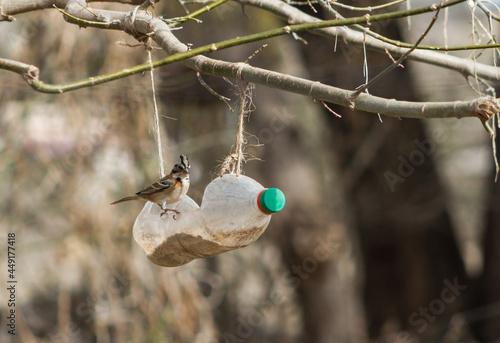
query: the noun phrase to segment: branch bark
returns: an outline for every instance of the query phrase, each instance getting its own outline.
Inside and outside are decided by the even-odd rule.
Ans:
[[[500,81],[500,74],[496,67],[472,61],[435,51],[421,50],[416,50],[409,55],[408,59],[456,71],[465,76],[475,76],[490,81]],[[383,53],[387,51],[396,56],[403,56],[409,48],[403,48],[379,40],[369,35],[365,36],[363,32],[356,31],[348,27],[331,27],[314,30],[310,32],[333,38],[340,38],[347,43],[357,47],[362,47],[364,43],[368,49]],[[77,7],[68,12],[88,21],[97,19],[90,12],[83,10],[82,6],[73,0],[2,0],[0,10],[0,21],[5,20],[12,15],[29,11],[51,8],[55,5],[61,9],[76,3]],[[282,18],[290,24],[318,23],[322,20],[313,17],[286,3],[279,0],[234,0],[244,5],[248,5],[264,9]],[[113,23],[124,18],[123,12],[114,11],[92,10]],[[113,2],[129,4],[140,4],[143,0],[107,0],[107,2]],[[81,22],[77,22],[67,18],[67,20],[81,26],[96,26],[103,29],[102,25],[85,25]],[[124,27],[111,25],[105,28],[129,31]],[[347,51],[346,58],[350,58]]]
[[[456,71],[465,76],[476,76],[491,81],[500,81],[500,74],[498,68],[447,54],[433,51],[423,50],[416,50],[409,55],[408,59]],[[361,47],[365,44],[366,48],[383,53],[387,50],[392,54],[399,57],[405,54],[409,49],[400,47],[380,41],[373,37],[347,27],[333,27],[315,30],[310,32],[332,38],[336,38],[357,47]],[[242,4],[261,8],[276,15],[291,24],[298,24],[316,22],[320,20],[303,12],[298,9],[279,0],[237,0]]]
[[[202,56],[191,57],[194,52],[176,38],[165,22],[142,13],[137,14],[135,22],[130,21],[131,12],[96,10],[88,11],[75,0],[65,1],[65,11],[74,18],[65,16],[66,20],[81,26],[96,26],[109,29],[119,29],[137,37],[151,36],[160,47],[171,55],[185,53],[184,57],[171,61],[174,62],[186,58],[183,63],[187,66],[201,73],[236,79],[240,77],[245,81],[308,96],[316,100],[324,101],[351,108],[397,118],[416,118],[479,117],[483,122],[500,111],[500,107],[494,98],[484,97],[469,101],[441,102],[414,102],[400,101],[364,94],[354,97],[352,91],[289,75],[250,66],[246,64],[221,61]],[[287,14],[289,22],[313,20],[300,11],[277,0],[238,0],[243,4],[249,4],[262,7],[276,14]],[[0,59],[0,64],[15,66],[7,69],[20,73],[36,90],[42,82],[38,80],[38,68],[32,66]],[[86,82],[75,82],[65,87],[59,86],[49,87],[50,92],[62,92],[111,81],[122,76],[113,72],[108,78],[101,76],[92,78]],[[317,29],[319,33],[326,29],[329,34],[345,32],[345,38],[356,38],[358,33],[345,28]],[[130,74],[141,72],[152,67],[148,64],[131,68]],[[104,27],[100,24],[93,24],[96,17],[108,24]],[[468,70],[461,59],[460,71]],[[380,42],[374,41],[372,47],[379,46]],[[46,6],[50,1],[41,0]],[[385,49],[388,44],[382,43]],[[449,58],[453,56],[442,55]],[[220,45],[214,45],[215,49]],[[425,51],[427,57],[429,52]]]
[[[242,80],[312,97],[316,100],[324,101],[351,108],[397,118],[419,118],[478,117],[484,121],[500,111],[500,107],[495,99],[488,97],[484,97],[469,101],[441,102],[416,102],[400,101],[378,97],[363,93],[356,98],[352,98],[352,92],[347,90],[289,75],[254,67],[243,63],[235,63],[211,59],[205,56],[196,56],[182,62],[187,66],[201,73],[222,77],[226,77],[234,79],[241,77]],[[153,40],[171,55],[187,51],[188,47],[177,39],[163,22],[158,20],[152,20],[151,25],[154,32]]]
[[[32,11],[52,8],[55,6],[59,8],[64,8],[69,1],[67,0],[2,0],[0,3],[0,21],[5,20],[10,20],[9,16],[28,12]],[[86,0],[87,3],[94,2],[98,2],[119,3],[131,5],[139,5],[145,1],[143,0]],[[86,2],[82,2],[82,4]]]

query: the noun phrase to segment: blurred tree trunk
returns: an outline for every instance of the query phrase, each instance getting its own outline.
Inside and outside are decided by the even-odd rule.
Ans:
[[[277,243],[282,254],[283,262],[288,270],[284,275],[288,284],[296,291],[304,325],[298,342],[361,342],[367,339],[361,289],[363,278],[363,269],[358,242],[350,211],[346,211],[346,199],[340,178],[338,162],[332,153],[333,137],[328,126],[328,119],[323,114],[323,106],[305,97],[263,89],[257,89],[256,109],[259,113],[252,118],[252,130],[265,145],[262,156],[266,163],[260,167],[263,178],[269,184],[286,189],[287,201],[286,216],[276,216],[272,231],[267,236]],[[271,47],[276,57],[277,68],[286,73],[307,78],[311,76],[301,52],[302,42],[286,39]]]
[[[5,208],[21,219],[35,213],[34,220],[22,223],[38,234],[40,223],[47,232],[66,230],[54,263],[42,263],[47,255],[29,255],[25,260],[52,267],[42,283],[46,293],[30,297],[42,300],[27,305],[36,308],[26,321],[36,337],[50,337],[47,327],[65,335],[64,324],[74,320],[79,326],[82,341],[130,338],[134,340],[215,341],[212,325],[216,321],[223,342],[361,342],[382,336],[395,343],[392,336],[404,329],[413,332],[424,342],[444,340],[451,314],[459,309],[470,293],[448,215],[446,198],[432,158],[438,139],[426,133],[423,121],[385,119],[383,124],[373,115],[331,106],[344,117],[339,119],[309,98],[258,87],[254,99],[256,108],[245,128],[265,146],[247,145],[247,152],[266,161],[247,164],[244,172],[266,186],[283,188],[288,200],[284,211],[274,216],[268,231],[252,246],[209,259],[199,260],[179,270],[151,269],[141,250],[139,259],[123,261],[124,251],[131,254],[130,216],[116,216],[118,209],[102,211],[109,202],[105,196],[91,206],[83,203],[81,194],[101,194],[115,184],[120,193],[139,182],[122,179],[140,170],[156,175],[156,148],[147,134],[151,111],[149,81],[136,76],[133,82],[128,79],[107,88],[97,88],[86,95],[64,95],[69,101],[75,133],[79,131],[78,123],[112,116],[112,130],[105,129],[91,151],[76,158],[81,167],[68,169],[48,193],[61,202],[34,201],[52,207],[49,211],[24,204],[17,212],[9,208],[28,199],[18,194],[32,194],[30,187],[21,188],[43,178],[32,174],[44,160],[37,156],[21,138],[24,131],[11,130],[9,153],[18,154],[18,146],[24,146],[23,157],[11,170],[25,176],[16,178]],[[188,194],[200,203],[204,186],[209,183],[213,169],[230,151],[236,129],[236,116],[199,84],[193,71],[176,64],[158,70],[161,96],[165,102],[166,115],[176,117],[177,121],[162,120],[170,162],[177,158],[171,151],[186,153],[193,159],[193,186]],[[363,50],[303,33],[309,45],[301,49],[302,42],[288,37],[275,38],[270,47],[257,54],[249,63],[351,89],[362,83]],[[479,305],[495,310],[499,300],[499,214],[500,186],[496,183],[490,201],[489,220],[485,244],[486,262]],[[256,9],[244,8],[252,21],[241,20],[244,14],[219,12],[219,21],[203,27],[209,34],[184,39],[198,45],[227,38],[227,28],[231,27],[231,37],[262,29],[265,25],[282,25]],[[82,54],[82,47],[61,45],[59,59],[49,58],[55,45],[69,29],[46,30],[59,33],[36,41],[48,51],[32,49],[47,73],[53,74],[48,62],[67,61],[70,55],[80,56],[80,66],[92,54],[89,74],[99,73],[106,64],[91,51]],[[413,89],[400,87],[411,83],[408,70],[397,69],[370,90],[377,95],[408,100],[415,99]],[[223,59],[245,62],[262,44],[258,43],[214,54]],[[489,319],[480,327],[484,340],[495,340],[500,335],[495,311],[481,314]],[[371,78],[391,62],[387,56],[367,53]],[[220,79],[204,77],[217,92],[234,98],[235,87]],[[197,288],[193,277],[184,278],[182,273],[204,272],[218,281]],[[89,141],[73,133],[75,142],[67,151],[59,141],[60,157],[73,156],[80,143]],[[120,161],[100,185],[90,177],[116,161]],[[73,284],[53,293],[51,275],[59,275]],[[76,181],[84,179],[98,186],[77,194]],[[396,38],[398,29],[373,25],[374,31]],[[116,270],[130,276],[118,291],[114,284]],[[216,302],[201,301],[200,290],[219,294]],[[80,278],[62,272],[60,266],[79,271]],[[117,228],[119,221],[124,229],[117,233],[101,228]],[[104,41],[100,51],[107,54],[110,41]],[[137,61],[144,62],[144,54],[136,54]],[[447,289],[455,300],[442,296]],[[252,304],[257,295],[265,301]],[[27,96],[15,96],[26,103]],[[179,36],[190,34],[180,29]],[[40,103],[43,96],[34,96]]]
[[[485,234],[483,240],[484,262],[484,268],[482,276],[478,281],[477,293],[477,297],[474,310],[469,313],[466,319],[473,324],[473,326],[479,339],[486,342],[495,341],[500,337],[500,296],[499,292],[500,286],[500,184],[498,181],[491,186],[486,211],[486,225]],[[497,137],[496,143],[497,155],[500,148],[500,142]],[[495,179],[492,174],[490,180]]]
[[[465,284],[465,275],[446,207],[446,198],[432,159],[435,142],[427,136],[422,121],[385,119],[382,123],[373,115],[331,107],[344,117],[340,120],[309,99],[257,87],[255,99],[256,108],[246,129],[265,144],[264,148],[249,147],[247,151],[266,161],[265,165],[255,162],[245,167],[246,173],[255,177],[264,184],[284,188],[287,198],[286,210],[273,218],[272,229],[262,237],[276,243],[282,252],[282,263],[288,270],[281,276],[296,293],[303,324],[297,342],[359,342],[366,339],[366,317],[370,337],[391,336],[404,329],[423,338],[437,340],[445,335],[450,314],[458,310],[466,295],[427,316],[422,314],[450,283]],[[308,43],[300,55],[298,42],[280,40],[265,51],[276,55],[281,71],[352,89],[365,82],[362,75],[363,53],[361,49],[338,44],[336,53],[332,53],[334,42],[326,45],[324,38],[303,34]],[[406,100],[416,100],[411,86],[401,89],[400,84],[411,85],[409,71],[398,68],[369,91],[377,95]],[[219,329],[226,333],[238,325],[238,298],[226,297],[220,311]],[[368,52],[369,73],[373,77],[390,63],[388,57]],[[265,329],[255,329],[245,341],[266,341]],[[397,38],[399,29],[391,26],[377,29],[383,34]],[[231,55],[231,60],[243,60],[252,53],[251,46],[246,51]],[[203,118],[214,121],[200,111],[196,116],[199,129],[205,127]],[[223,82],[211,80],[210,85],[223,94]],[[253,65],[270,64],[258,55],[252,61]],[[205,99],[206,90],[199,87],[200,94],[192,94],[194,99]],[[204,153],[207,164],[222,157]],[[360,292],[364,280],[364,295]],[[283,335],[272,339],[287,339]]]
[[[255,91],[254,102],[255,108],[244,130],[250,134],[246,152],[262,159],[265,163],[254,161],[244,166],[245,174],[253,177],[264,185],[283,189],[287,198],[285,210],[273,217],[270,228],[261,239],[277,247],[282,254],[282,272],[273,276],[274,280],[260,280],[269,295],[267,300],[273,299],[273,286],[282,282],[295,293],[294,297],[299,305],[300,325],[293,329],[300,331],[294,335],[282,331],[279,336],[271,336],[264,327],[254,327],[244,319],[249,318],[237,308],[243,300],[232,295],[234,289],[242,288],[244,269],[239,277],[239,284],[231,287],[216,315],[223,341],[268,342],[292,340],[298,342],[358,342],[366,340],[366,334],[361,292],[362,270],[355,231],[349,218],[350,212],[345,211],[344,196],[337,175],[337,164],[331,153],[331,135],[322,112],[322,106],[307,98],[259,87]],[[205,97],[208,92],[200,87],[190,87],[191,91],[197,89],[200,93],[182,104],[183,117],[179,120],[197,122],[192,125],[179,125],[179,127],[190,127],[191,133],[170,132],[182,140],[182,135],[198,136],[202,131],[212,132],[222,121],[220,117],[221,107],[209,105],[211,99]],[[277,58],[281,70],[296,75],[302,75],[306,71],[300,58],[300,46],[290,40],[285,40],[270,48]],[[214,150],[206,148],[198,159],[205,160],[203,164],[209,166],[222,159],[223,155],[229,153],[230,144],[220,141],[225,147]],[[209,262],[210,268],[218,273],[224,273],[221,260],[230,258],[226,255]],[[163,94],[170,108],[177,108],[173,103],[180,98],[173,94]],[[210,78],[210,85],[223,94],[223,84]],[[236,121],[229,120],[227,130],[236,133]],[[262,146],[251,146],[257,140],[250,135],[255,135]],[[202,184],[210,182],[206,172]],[[253,52],[241,53],[241,60]],[[257,243],[247,249],[257,249]],[[234,88],[230,87],[232,93],[225,93],[233,96]],[[259,64],[258,55],[253,62]],[[285,323],[290,319],[279,318]],[[278,292],[277,297],[285,297]]]
[[[267,300],[273,300],[273,286],[282,282],[293,292],[293,299],[297,302],[300,321],[293,329],[294,334],[281,331],[277,336],[263,326],[253,327],[251,321],[244,321],[247,317],[239,308],[245,299],[238,299],[232,289],[242,288],[241,284],[231,287],[216,314],[223,341],[268,342],[284,341],[309,342],[361,342],[366,340],[366,333],[361,289],[363,269],[355,230],[352,226],[351,212],[345,210],[345,197],[337,176],[338,170],[337,162],[332,154],[332,136],[320,104],[316,104],[308,98],[257,86],[253,99],[255,107],[245,128],[249,141],[246,151],[251,159],[254,155],[266,162],[253,161],[243,167],[245,174],[253,177],[267,187],[277,187],[283,189],[287,198],[285,209],[274,217],[268,230],[260,240],[277,247],[281,254],[281,272],[273,276],[273,280],[260,279],[260,286],[266,288]],[[196,124],[188,126],[194,131],[185,135],[196,137],[201,130],[211,132],[217,127],[223,126],[220,115],[209,115],[210,102],[221,103],[195,82],[189,88],[189,94],[181,93],[163,94],[169,107],[188,95],[189,99],[182,102],[183,121],[189,120]],[[301,44],[286,36],[286,38],[274,40],[270,46],[251,60],[251,64],[299,76],[309,77],[301,55]],[[260,48],[259,44],[222,53],[224,59],[243,61]],[[203,76],[214,90],[234,99],[235,88],[222,80]],[[221,161],[224,155],[229,153],[230,143],[221,149],[203,152],[204,165],[213,165],[214,161]],[[219,259],[209,261],[214,272],[223,273],[223,260],[230,258],[225,254]],[[237,15],[224,20],[235,20],[230,24],[234,34],[245,31]],[[231,119],[227,123],[227,130],[236,133],[236,122]],[[252,270],[245,271],[245,263],[241,262],[240,283],[244,282],[242,274],[251,274]],[[282,322],[289,322],[293,314],[287,313],[288,318],[278,318]],[[262,12],[258,12],[257,23],[264,20]],[[276,292],[276,297],[285,298],[284,293]],[[175,71],[169,74],[166,83],[175,75]],[[260,242],[245,249],[256,249]],[[186,106],[191,108],[199,106],[195,111],[187,110]],[[258,141],[263,146],[251,146]],[[244,10],[251,15],[253,8]],[[274,304],[276,308],[286,306],[281,304]],[[275,261],[263,261],[271,265]],[[268,20],[278,20],[271,16]]]
[[[363,342],[366,338],[366,330],[361,290],[363,271],[356,234],[350,216],[352,212],[346,211],[345,196],[338,175],[338,165],[331,153],[332,139],[319,104],[314,105],[309,99],[293,99],[293,96],[281,94],[282,111],[296,112],[295,118],[266,149],[263,158],[266,162],[265,170],[262,174],[269,184],[286,187],[287,197],[287,216],[276,217],[274,229],[269,235],[278,244],[283,256],[284,264],[290,269],[286,274],[286,280],[292,288],[297,290],[298,301],[301,307],[304,328],[299,342]],[[276,97],[268,96],[263,99],[269,106],[258,105],[262,99],[260,95],[256,108],[271,108],[276,105]],[[265,128],[267,124],[258,119],[253,123]],[[288,55],[292,51],[284,49]]]
[[[324,111],[329,118],[330,128],[333,141],[331,148],[339,158],[341,169],[340,182],[343,186],[349,213],[353,215],[358,236],[361,243],[365,276],[364,298],[370,337],[375,338],[384,336],[388,339],[399,331],[406,330],[424,337],[426,341],[439,339],[447,329],[447,315],[459,309],[463,296],[427,317],[418,311],[429,307],[433,299],[439,299],[448,281],[452,283],[456,280],[462,286],[466,280],[463,265],[452,230],[443,187],[439,179],[432,156],[436,142],[426,134],[423,121],[409,120],[398,121],[393,119],[383,118],[383,123],[374,115],[350,111],[339,107],[331,108],[342,115],[342,119],[335,118],[331,113]],[[334,84],[347,89],[354,89],[365,81],[362,72],[364,54],[362,49],[338,44],[336,54],[332,54],[333,44],[325,44],[323,39],[308,35],[304,36],[309,44],[304,50],[312,78],[328,84]],[[369,90],[371,94],[402,100],[416,100],[411,84],[410,75],[407,69],[398,68]],[[367,52],[370,79],[391,63],[387,56]],[[390,37],[399,37],[398,27],[390,26],[373,28],[377,32]]]

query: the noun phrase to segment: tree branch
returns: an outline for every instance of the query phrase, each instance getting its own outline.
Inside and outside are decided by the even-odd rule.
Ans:
[[[420,36],[416,43],[396,61],[395,61],[384,70],[373,78],[373,79],[357,88],[351,96],[356,98],[360,93],[364,92],[372,85],[389,73],[394,69],[401,65],[401,64],[419,45],[429,32],[437,20],[441,7],[436,12],[424,33]],[[441,2],[442,5],[443,0]]]
[[[500,81],[500,74],[498,68],[480,63],[433,51],[414,51],[408,59],[430,64],[456,71],[466,76],[475,76],[491,81]],[[25,0],[2,0],[4,18],[16,13],[16,7],[29,6],[28,10],[50,8],[54,5],[61,7],[67,4],[65,11],[82,20],[75,20],[71,18],[65,17],[68,21],[81,26],[87,27],[91,26],[103,28],[102,24],[92,25],[84,21],[92,22],[97,18],[87,11],[76,0],[37,0],[33,1]],[[392,55],[401,56],[409,50],[379,40],[370,36],[364,37],[364,34],[346,27],[332,27],[313,30],[311,26],[295,28],[293,32],[306,30],[333,38],[339,37],[349,44],[362,47],[364,39],[367,48],[384,53],[387,49]],[[279,0],[235,0],[242,4],[258,7],[271,12],[284,19],[291,24],[311,24],[320,22],[325,26],[331,26],[330,21],[326,23],[299,10]],[[115,11],[93,10],[94,13],[98,13],[103,22],[108,24],[105,28],[123,30],[130,34],[134,35],[134,31],[124,22],[129,13]],[[416,10],[398,12],[400,16],[395,16],[389,13],[379,21],[411,14],[423,13],[421,8]],[[358,18],[348,21],[338,21],[339,25],[348,25],[368,21]],[[107,0],[111,2],[138,3],[142,0]],[[445,4],[446,7],[463,1],[453,1]],[[352,51],[345,51],[347,60]],[[375,21],[377,16],[372,16],[370,21]],[[492,47],[488,45],[479,48]]]
[[[250,66],[243,63],[235,63],[211,59],[205,56],[196,56],[182,62],[187,66],[201,73],[222,77],[236,79],[240,78],[245,81],[267,86],[273,88],[308,96],[316,100],[324,101],[351,108],[397,118],[450,118],[477,117],[484,121],[500,111],[500,106],[494,98],[484,97],[469,101],[441,102],[418,102],[398,101],[394,99],[387,99],[366,94],[360,94],[358,98],[351,99],[351,91],[323,84],[322,83]],[[154,31],[153,40],[170,54],[177,54],[187,51],[187,46],[177,39],[163,22],[154,19],[151,24]]]
[[[68,0],[0,0],[0,21],[5,20],[10,20],[5,17],[37,10],[53,8],[55,6],[59,8],[64,8],[68,2]],[[82,2],[83,4],[93,2],[98,2],[119,3],[131,5],[139,5],[145,1],[143,0],[87,0]],[[154,1],[156,2],[160,0]]]
[[[456,71],[465,76],[476,76],[491,81],[500,81],[500,75],[498,68],[484,64],[442,53],[433,51],[416,50],[409,55],[407,59],[429,64]],[[311,32],[332,38],[336,38],[344,41],[348,44],[358,47],[362,47],[364,39],[366,48],[383,53],[387,50],[393,55],[400,57],[406,53],[408,49],[389,44],[370,36],[365,36],[362,32],[356,31],[347,27],[332,27],[311,31]],[[274,14],[291,24],[317,22],[321,20],[309,15],[290,5],[279,0],[237,0],[239,3],[256,7],[261,8]],[[346,51],[347,59],[352,52]]]
[[[185,65],[201,73],[242,80],[286,91],[309,96],[316,100],[329,102],[354,109],[400,118],[417,118],[478,117],[484,122],[500,110],[498,103],[493,98],[485,97],[470,101],[440,102],[427,103],[399,101],[362,94],[356,99],[350,98],[351,91],[330,86],[317,82],[250,66],[246,64],[221,61],[198,55],[211,51],[279,35],[331,25],[346,25],[370,20],[362,17],[326,22],[314,22],[291,26],[221,42],[191,50],[174,36],[166,23],[158,18],[153,18],[145,14],[137,15],[137,19],[133,24],[130,19],[131,13],[99,10],[88,11],[74,0],[69,0],[64,10],[72,14],[76,19],[66,17],[68,21],[74,20],[79,26],[92,26],[96,18],[110,24],[106,28],[124,30],[135,36],[151,36],[170,56],[164,59],[134,67],[118,72],[81,81],[62,86],[47,85],[38,80],[38,68],[19,62],[0,60],[0,66],[19,73],[36,89],[41,86],[48,87],[45,91],[56,93],[111,81],[118,78],[147,70],[154,67],[183,60]],[[382,20],[382,16],[374,16],[370,19]],[[239,0],[243,2],[260,0]],[[281,2],[276,5],[287,5]],[[275,0],[266,0],[267,3]]]
[[[37,67],[31,66],[27,69],[19,66],[18,70],[33,88],[39,91],[50,93],[59,93],[96,85],[132,75],[141,72],[198,55],[231,47],[291,33],[327,27],[373,22],[396,18],[428,12],[437,11],[438,6],[434,5],[419,8],[408,11],[401,11],[367,17],[365,16],[298,24],[279,28],[215,43],[180,53],[154,62],[129,68],[116,72],[62,85],[54,85],[46,84],[38,79],[39,71]],[[58,9],[63,13],[66,20],[82,27],[93,27],[110,29],[123,30],[142,42],[155,32],[149,24],[154,18],[145,12],[138,13],[132,12],[111,11],[88,8],[86,4],[76,0],[68,0],[64,10]],[[11,61],[0,60],[0,68],[11,70],[10,66],[15,62]],[[465,0],[454,0],[447,3],[446,6],[462,2]],[[43,2],[47,7],[50,3]]]

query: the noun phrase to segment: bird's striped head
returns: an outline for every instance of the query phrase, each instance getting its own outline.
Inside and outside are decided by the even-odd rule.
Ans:
[[[180,155],[180,162],[176,163],[173,168],[172,171],[172,173],[180,173],[184,172],[189,174],[190,170],[190,165],[188,157],[184,155]]]

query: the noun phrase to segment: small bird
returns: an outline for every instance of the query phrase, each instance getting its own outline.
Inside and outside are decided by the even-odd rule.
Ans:
[[[167,209],[166,206],[177,202],[188,192],[190,182],[189,178],[190,170],[190,163],[186,155],[180,155],[180,162],[175,164],[170,174],[162,178],[156,182],[148,186],[134,195],[126,197],[112,203],[111,205],[126,201],[135,200],[144,200],[152,202],[158,205],[163,211],[160,216],[161,217],[170,211],[175,213],[173,217],[180,212],[173,209]]]

